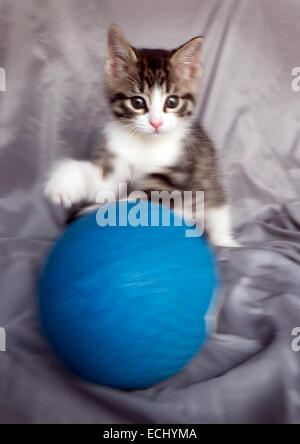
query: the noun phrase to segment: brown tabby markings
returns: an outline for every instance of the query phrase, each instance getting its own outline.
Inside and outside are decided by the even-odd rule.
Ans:
[[[154,88],[158,86],[165,95],[177,95],[180,99],[180,106],[175,109],[164,108],[164,113],[172,112],[190,124],[186,139],[183,143],[182,155],[178,163],[174,167],[163,168],[148,175],[135,185],[150,195],[153,190],[163,191],[188,190],[205,192],[205,204],[206,208],[220,207],[227,202],[219,174],[215,150],[210,139],[202,128],[190,120],[195,107],[197,92],[202,71],[200,65],[191,74],[189,78],[180,75],[176,70],[177,59],[173,58],[194,39],[176,50],[146,49],[138,49],[130,46],[121,31],[112,26],[109,35],[109,44],[121,69],[121,73],[114,76],[111,72],[107,77],[107,91],[112,113],[117,120],[127,122],[136,119],[137,115],[149,112],[148,107],[137,110],[130,106],[130,98],[141,95],[150,97]],[[98,151],[95,162],[103,167],[104,176],[114,172],[115,156],[104,148]],[[121,47],[122,52],[118,52]]]
[[[126,197],[126,191],[136,191],[140,199],[146,196],[161,203],[167,197],[177,210],[182,211],[184,205],[184,217],[194,217],[198,226],[202,228],[205,220],[205,227],[212,244],[230,247],[238,246],[231,234],[230,214],[219,173],[217,158],[213,144],[203,129],[190,117],[195,107],[195,99],[202,73],[201,60],[203,38],[196,37],[173,51],[138,49],[132,47],[121,30],[115,26],[111,26],[108,35],[107,59],[105,67],[107,92],[112,115],[104,130],[104,144],[98,149],[92,162],[67,159],[60,162],[51,174],[45,186],[45,194],[56,204],[61,204],[67,207],[79,203],[97,203],[97,207],[103,200],[103,191],[109,201]],[[82,212],[91,211],[90,206]],[[203,202],[206,208],[203,213]]]
[[[139,49],[133,48],[135,54],[137,58],[131,76],[121,89],[115,90],[112,87],[109,91],[111,105],[113,114],[118,118],[127,120],[132,118],[137,114],[143,114],[149,112],[148,107],[142,110],[137,111],[130,108],[125,102],[131,97],[135,95],[144,94],[150,96],[151,92],[155,86],[159,86],[163,92],[169,95],[176,95],[183,100],[180,108],[175,111],[179,117],[188,117],[192,115],[195,103],[195,95],[196,91],[190,92],[190,85],[187,93],[186,83],[182,87],[180,83],[176,84],[176,76],[170,62],[170,58],[175,51],[160,50],[156,49]],[[163,112],[174,112],[165,108]]]

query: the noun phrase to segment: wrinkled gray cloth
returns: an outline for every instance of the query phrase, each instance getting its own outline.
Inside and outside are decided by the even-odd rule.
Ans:
[[[300,354],[291,349],[292,329],[300,325],[300,231],[299,187],[300,183],[300,94],[291,89],[291,70],[300,64],[300,4],[298,0],[153,0],[149,1],[119,0],[42,0],[0,0],[0,64],[7,72],[7,91],[0,94],[0,324],[7,331],[7,352],[0,352],[0,423],[300,423]],[[197,35],[205,35],[204,58],[205,74],[200,95],[199,118],[218,148],[233,211],[237,237],[245,245],[238,249],[219,248],[218,255],[223,277],[222,303],[217,330],[200,354],[179,374],[157,386],[142,391],[126,392],[86,383],[69,374],[51,354],[40,333],[36,313],[37,296],[35,288],[38,271],[47,251],[62,230],[67,214],[63,209],[53,207],[42,195],[42,184],[46,173],[53,161],[63,156],[88,159],[101,139],[101,132],[106,112],[102,89],[107,27],[112,23],[120,25],[135,46],[172,48]]]

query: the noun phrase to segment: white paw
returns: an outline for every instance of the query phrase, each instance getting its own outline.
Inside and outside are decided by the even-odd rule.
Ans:
[[[66,160],[57,164],[53,170],[48,181],[46,182],[44,190],[45,194],[53,204],[61,205],[67,208],[71,207],[73,204],[78,203],[84,199],[86,195],[86,188],[87,186],[85,176],[83,173],[83,163],[75,160]]]
[[[211,243],[216,246],[227,247],[239,247],[242,245],[230,236],[219,236],[210,239]]]

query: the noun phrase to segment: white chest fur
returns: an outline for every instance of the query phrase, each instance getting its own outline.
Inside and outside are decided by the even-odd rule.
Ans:
[[[117,122],[111,122],[107,124],[105,131],[106,141],[106,148],[111,152],[116,155],[119,164],[122,163],[124,168],[129,167],[132,179],[139,177],[143,175],[158,171],[164,167],[168,167],[173,165],[178,161],[179,157],[182,152],[183,140],[185,134],[184,130],[179,128],[169,133],[156,135],[157,136],[130,133],[127,129]]]

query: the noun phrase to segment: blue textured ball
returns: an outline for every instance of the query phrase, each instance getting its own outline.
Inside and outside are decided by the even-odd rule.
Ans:
[[[213,255],[204,237],[186,237],[186,229],[190,230],[180,218],[163,206],[143,202],[139,203],[141,222],[145,225],[156,217],[160,220],[159,226],[119,226],[119,217],[129,216],[132,211],[136,212],[135,204],[126,202],[110,205],[109,210],[116,215],[116,226],[103,226],[104,213],[91,213],[73,222],[67,229],[51,251],[39,281],[40,309],[42,328],[54,352],[68,368],[85,379],[105,385],[126,389],[144,388],[161,381],[178,372],[200,349],[206,337],[205,315],[211,302],[216,282]],[[163,226],[162,220],[165,216],[170,218],[170,226]]]

